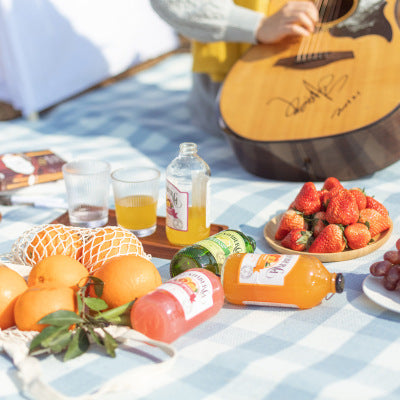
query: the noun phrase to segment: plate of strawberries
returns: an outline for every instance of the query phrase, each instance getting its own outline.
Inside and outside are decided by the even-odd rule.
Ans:
[[[393,225],[386,207],[379,201],[359,188],[346,189],[336,177],[328,177],[324,182],[322,188],[318,189],[312,181],[304,183],[297,195],[286,211],[270,220],[265,226],[264,235],[267,241],[273,249],[282,254],[308,254],[316,257],[323,262],[345,261],[363,256],[372,252],[383,245],[389,238],[393,229]]]

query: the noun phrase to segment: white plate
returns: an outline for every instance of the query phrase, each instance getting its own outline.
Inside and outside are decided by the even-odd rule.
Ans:
[[[377,304],[383,307],[395,312],[400,313],[400,291],[390,291],[385,289],[383,285],[382,278],[375,277],[369,274],[364,280],[362,285],[365,295]]]

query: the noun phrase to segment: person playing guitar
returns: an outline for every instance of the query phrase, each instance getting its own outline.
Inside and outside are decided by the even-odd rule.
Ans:
[[[152,6],[157,13],[178,32],[192,41],[193,67],[193,83],[189,99],[189,106],[193,123],[207,132],[222,135],[218,122],[216,98],[222,82],[230,69],[251,45],[258,43],[275,43],[289,36],[308,36],[313,31],[319,16],[317,9],[311,1],[289,1],[278,11],[271,16],[267,16],[268,0],[201,0],[197,1],[177,0],[151,0]]]

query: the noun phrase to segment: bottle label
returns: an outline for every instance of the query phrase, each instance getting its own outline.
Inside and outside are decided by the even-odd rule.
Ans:
[[[188,221],[189,199],[189,192],[182,192],[167,179],[166,186],[166,222],[167,226],[173,229],[181,231],[188,231]]]
[[[213,288],[210,279],[204,274],[198,271],[186,271],[171,279],[167,282],[161,285],[159,288],[168,292],[174,296],[183,308],[185,319],[189,320],[211,307],[213,304]]]
[[[242,259],[239,272],[239,282],[242,283],[267,285],[284,286],[285,277],[291,270],[298,260],[299,256],[295,255],[269,254],[246,254]]]
[[[228,256],[233,253],[241,253],[246,252],[246,243],[242,236],[239,233],[227,230],[216,234],[208,238],[198,242],[196,244],[201,246],[205,248],[210,252],[217,262],[219,274],[223,264]]]

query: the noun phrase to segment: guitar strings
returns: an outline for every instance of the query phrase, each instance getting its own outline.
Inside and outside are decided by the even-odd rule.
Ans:
[[[342,4],[342,0],[335,1],[333,6],[331,0],[324,0],[324,10],[323,14],[322,23],[332,21],[338,18],[339,16]],[[321,48],[324,46],[321,46],[321,42],[323,42],[326,31],[322,31],[321,26],[318,32],[320,34],[315,36],[316,40],[314,40],[315,46],[314,48],[318,50],[321,55]],[[316,54],[317,56],[317,51],[313,50],[310,54]]]
[[[338,17],[341,9],[342,0],[335,1],[333,7],[331,0],[317,0],[315,5],[319,12],[320,17],[320,21],[315,30],[311,36],[302,38],[300,44],[296,58],[296,62],[304,62],[312,60],[318,59],[321,54],[321,50],[320,46],[323,39],[323,35],[322,24],[326,22],[332,21]]]
[[[310,45],[313,37],[318,32],[320,28],[319,29],[319,25],[317,29],[311,36],[312,37],[302,37],[298,51],[296,58],[296,62],[303,62],[307,61],[309,52]],[[320,12],[322,5],[322,1],[324,0],[317,0],[315,4],[320,16]]]

